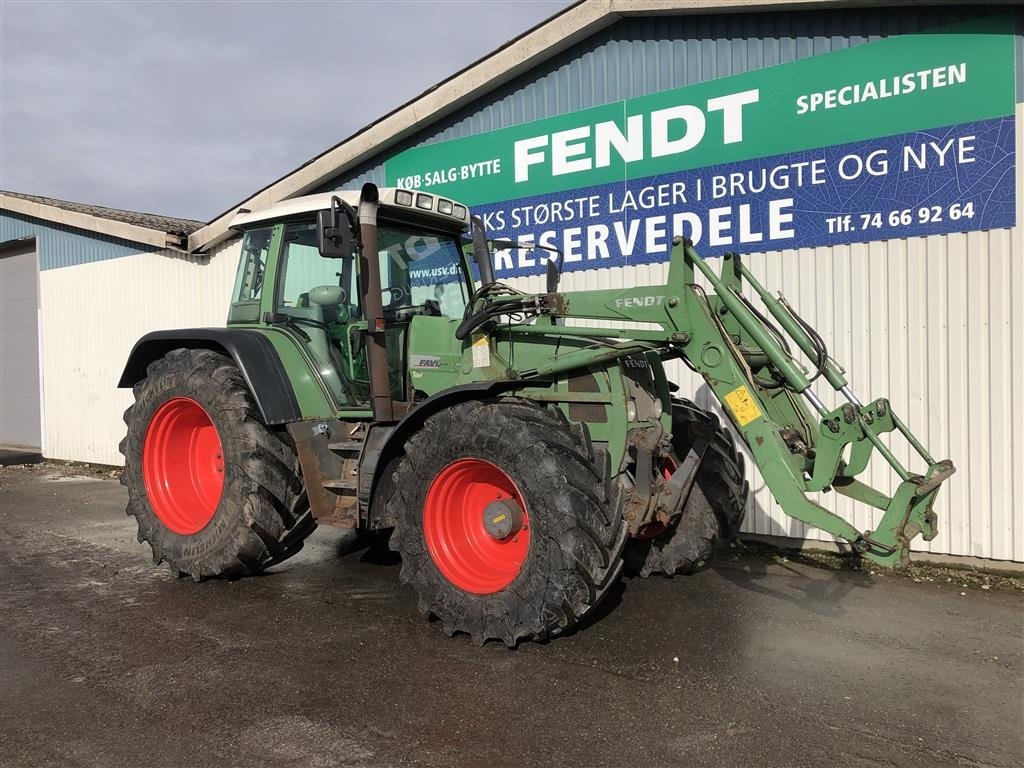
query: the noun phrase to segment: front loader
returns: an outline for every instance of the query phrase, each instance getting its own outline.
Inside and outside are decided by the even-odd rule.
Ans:
[[[177,574],[202,578],[258,572],[294,554],[318,522],[352,528],[365,538],[380,532],[402,557],[401,581],[414,585],[422,614],[436,617],[444,631],[508,643],[554,636],[578,623],[608,593],[625,567],[641,575],[695,571],[736,535],[749,495],[743,458],[715,415],[676,395],[663,363],[679,358],[707,382],[785,513],[848,542],[854,552],[884,567],[906,564],[911,540],[936,536],[935,497],[954,465],[933,459],[883,397],[864,405],[854,394],[819,334],[782,298],[767,292],[737,254],[724,254],[719,273],[682,238],[674,239],[666,285],[592,291],[559,291],[559,254],[547,254],[548,280],[544,293],[524,293],[494,279],[491,249],[526,247],[510,241],[490,241],[464,205],[435,194],[367,185],[361,191],[308,196],[236,216],[242,251],[227,327],[149,333],[134,348],[119,385],[134,387],[135,403],[127,412],[123,479],[142,540]],[[860,532],[811,497],[831,490],[882,510],[880,524]],[[858,479],[876,451],[901,480],[891,497]],[[916,471],[898,461],[884,436],[899,431],[920,457]],[[842,395],[843,406],[829,410],[810,388],[820,378]]]

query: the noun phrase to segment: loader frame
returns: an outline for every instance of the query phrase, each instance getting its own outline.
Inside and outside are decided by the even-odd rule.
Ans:
[[[675,237],[666,285],[576,292],[497,296],[472,309],[481,320],[533,307],[537,322],[508,326],[508,334],[599,338],[616,343],[575,349],[555,356],[535,368],[516,372],[525,386],[581,368],[605,365],[630,354],[654,352],[664,360],[681,358],[705,379],[753,456],[768,487],[785,514],[849,542],[854,551],[880,565],[893,568],[909,562],[909,542],[918,535],[929,541],[937,534],[934,504],[940,485],[956,471],[950,460],[936,461],[883,397],[864,404],[852,392],[841,367],[829,357],[820,338],[782,296],[773,296],[746,267],[737,253],[725,254],[720,275],[694,249],[690,241]],[[883,511],[881,521],[875,530],[861,531],[811,498],[814,493],[833,491]],[[839,408],[828,409],[811,389],[812,380],[793,354],[790,342],[815,363],[816,373],[847,401]],[[900,479],[892,496],[858,479],[877,453]],[[925,466],[916,474],[903,465],[883,439],[894,431],[907,440]],[[581,320],[619,321],[646,324],[645,329],[586,326]],[[774,323],[752,303],[750,293],[764,303]],[[692,474],[694,468],[685,461],[675,472]],[[668,486],[686,486],[687,479],[674,477]],[[697,280],[698,273],[714,291],[709,293]],[[570,318],[577,322],[570,327],[559,322]]]

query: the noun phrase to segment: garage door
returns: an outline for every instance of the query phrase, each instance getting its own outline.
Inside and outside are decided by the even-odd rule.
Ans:
[[[25,449],[37,452],[41,450],[40,381],[38,298],[38,261],[34,240],[0,249],[0,447],[11,449]]]

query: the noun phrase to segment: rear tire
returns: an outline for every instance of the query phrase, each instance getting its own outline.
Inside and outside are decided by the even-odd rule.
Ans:
[[[688,400],[675,400],[673,404],[673,448],[678,461],[682,461],[690,450],[695,432],[704,432],[712,435],[682,513],[665,532],[650,540],[630,540],[626,548],[626,565],[630,572],[645,578],[653,573],[669,576],[679,573],[693,573],[700,569],[734,539],[744,519],[749,486],[745,478],[745,465],[743,457],[736,449],[731,433],[722,428],[717,416]]]
[[[134,386],[136,402],[124,413],[129,432],[119,447],[126,459],[121,481],[130,495],[126,514],[137,518],[139,542],[149,542],[155,563],[166,561],[175,575],[190,575],[194,579],[255,573],[298,552],[306,536],[316,527],[299,474],[298,458],[286,434],[271,431],[260,422],[254,400],[232,359],[206,349],[178,349],[149,364],[146,377]]]
[[[595,466],[589,439],[584,431],[575,431],[559,411],[543,408],[524,400],[505,399],[494,402],[467,402],[432,414],[409,440],[394,476],[394,494],[388,502],[388,513],[398,522],[389,544],[402,555],[401,580],[417,589],[421,613],[438,617],[445,633],[467,632],[478,645],[495,638],[512,648],[522,639],[542,640],[569,630],[605,598],[621,572],[621,551],[627,538],[620,493]],[[509,499],[524,508],[518,532],[500,539],[485,529],[482,510],[493,499]]]

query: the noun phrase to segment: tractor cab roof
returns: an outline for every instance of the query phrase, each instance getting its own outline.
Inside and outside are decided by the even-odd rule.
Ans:
[[[418,219],[434,227],[461,232],[469,227],[469,214],[466,206],[449,198],[419,191],[393,187],[381,187],[379,191],[380,213],[386,217],[388,213],[399,214],[400,220]],[[336,196],[353,207],[358,209],[360,194],[359,190],[343,190],[298,197],[282,201],[256,211],[239,210],[230,224],[232,229],[245,229],[259,223],[297,217],[305,213],[312,213],[331,208],[331,198]]]

